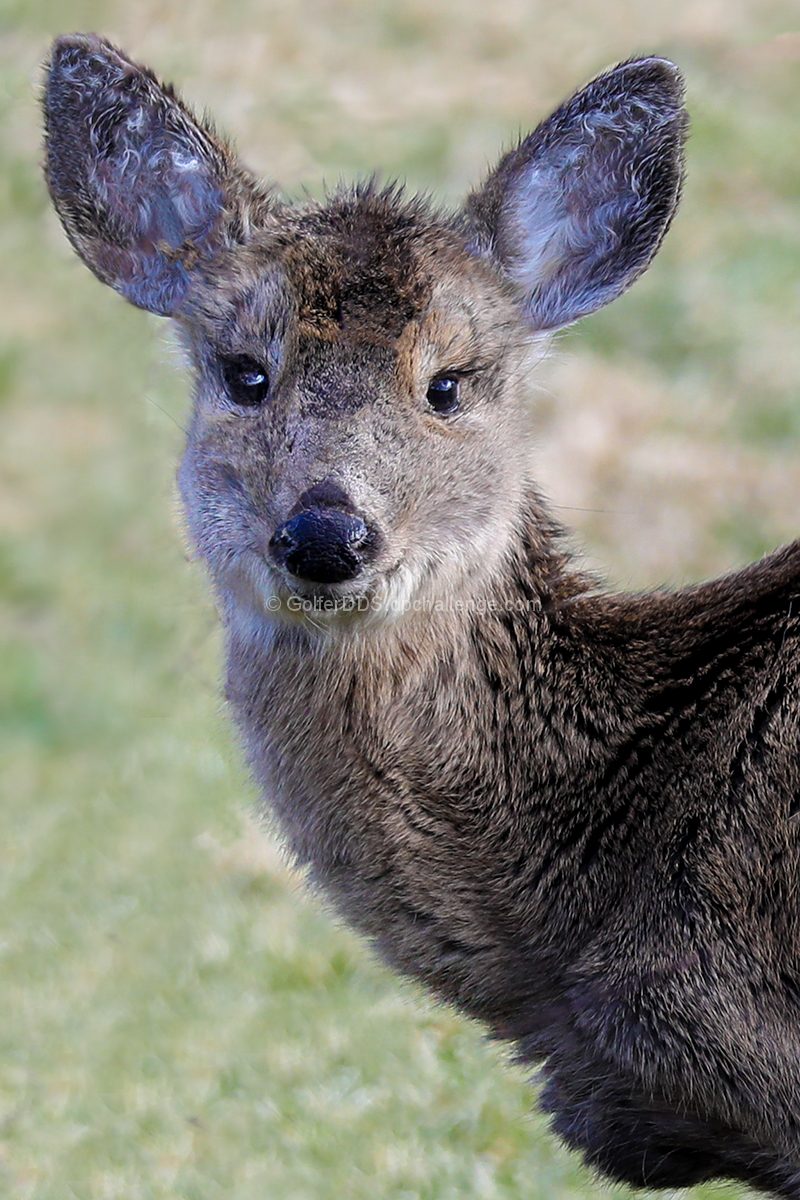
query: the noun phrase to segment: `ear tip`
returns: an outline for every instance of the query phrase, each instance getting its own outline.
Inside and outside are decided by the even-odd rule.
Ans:
[[[94,33],[72,33],[58,36],[52,43],[49,56],[44,65],[47,78],[51,81],[57,81],[62,78],[73,76],[83,77],[86,73],[105,69],[128,70],[134,66],[122,52],[107,39]]]
[[[52,42],[48,61],[52,65],[57,65],[67,59],[72,60],[77,60],[92,54],[98,54],[118,53],[109,41],[94,33],[76,33],[58,35]]]
[[[685,80],[680,68],[671,60],[657,55],[635,56],[612,68],[605,74],[605,78],[617,81],[627,87],[654,88],[663,93],[678,106],[682,106],[685,95]]]

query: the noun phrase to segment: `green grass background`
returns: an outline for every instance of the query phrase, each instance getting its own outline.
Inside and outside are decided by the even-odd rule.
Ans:
[[[54,33],[92,28],[120,41],[236,134],[245,160],[292,191],[377,168],[456,200],[508,142],[595,71],[639,51],[667,53],[685,68],[693,127],[685,203],[655,267],[627,296],[561,339],[538,392],[541,479],[595,563],[603,563],[612,581],[638,586],[696,578],[747,560],[800,531],[800,8],[770,0],[374,0],[125,0],[3,0],[0,4],[0,638],[0,823],[0,1195],[41,1200],[223,1200],[551,1200],[630,1195],[600,1184],[551,1141],[533,1110],[531,1084],[473,1027],[388,975],[302,888],[248,814],[254,798],[220,701],[218,631],[199,570],[187,562],[172,482],[186,415],[186,385],[158,322],[124,305],[74,261],[47,202],[39,171],[38,66]],[[738,1190],[706,1187],[694,1197],[740,1196]]]

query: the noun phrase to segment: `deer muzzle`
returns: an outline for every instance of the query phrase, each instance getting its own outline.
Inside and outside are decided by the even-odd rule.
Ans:
[[[338,509],[325,506],[304,509],[278,527],[269,542],[269,552],[273,561],[299,580],[315,583],[334,584],[355,579],[362,571],[373,547],[375,539],[362,517]]]

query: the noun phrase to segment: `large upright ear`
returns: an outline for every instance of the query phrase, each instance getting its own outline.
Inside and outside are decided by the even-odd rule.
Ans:
[[[469,196],[466,207],[474,251],[489,256],[519,285],[525,307],[535,329],[554,330],[590,313],[620,295],[648,265],[660,245],[678,203],[683,176],[683,145],[687,130],[682,77],[673,63],[657,58],[643,58],[621,64],[579,90],[502,160],[481,189]]]
[[[172,91],[102,38],[77,35],[58,38],[48,67],[44,97],[46,136],[46,176],[52,199],[75,250],[97,276],[139,306],[164,316],[173,314],[183,301],[192,269],[232,240],[241,240],[251,207],[265,200],[226,146],[208,128],[197,121]]]

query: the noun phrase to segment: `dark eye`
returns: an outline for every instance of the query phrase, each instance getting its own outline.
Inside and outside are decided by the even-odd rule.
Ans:
[[[459,406],[458,391],[459,387],[458,379],[453,376],[441,376],[432,380],[428,387],[427,394],[427,400],[432,409],[439,414],[448,415],[456,411]]]
[[[238,405],[256,407],[263,403],[269,392],[269,379],[265,370],[252,358],[222,359],[222,370],[223,378],[231,400]]]

